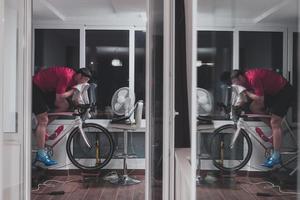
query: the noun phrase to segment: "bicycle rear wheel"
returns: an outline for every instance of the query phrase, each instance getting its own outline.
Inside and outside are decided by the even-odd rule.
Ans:
[[[66,146],[67,154],[71,162],[77,167],[84,170],[97,170],[102,168],[108,164],[111,159],[113,155],[114,149],[114,145],[112,137],[109,131],[105,128],[97,124],[89,123],[85,123],[87,124],[83,124],[83,129],[91,146],[91,149],[87,146],[80,132],[79,128],[74,129],[68,137]]]
[[[235,125],[224,125],[214,131],[211,141],[210,149],[211,156],[214,166],[223,171],[227,172],[231,172],[236,171],[242,168],[246,165],[250,158],[252,153],[252,143],[247,133],[241,128],[241,132],[232,147],[229,147],[236,129]]]

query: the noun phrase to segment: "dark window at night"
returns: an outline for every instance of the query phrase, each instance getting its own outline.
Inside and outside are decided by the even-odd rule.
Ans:
[[[277,72],[282,74],[283,64],[283,33],[279,32],[261,32],[245,31],[241,31],[239,35],[239,53],[240,69],[246,70],[252,68],[268,68],[272,69]]]
[[[35,72],[43,68],[46,68],[54,66],[67,66],[74,69],[79,69],[79,57],[80,31],[76,29],[36,29],[34,37],[35,47],[35,55],[34,60]]]
[[[145,82],[146,84],[145,75],[145,62],[146,60],[145,55],[146,49],[145,51],[146,41],[146,32],[144,31],[135,31],[135,90],[136,100],[143,100],[145,104]],[[145,112],[143,112],[143,117],[144,119]]]
[[[221,115],[220,110],[216,105],[221,102],[227,104],[228,98],[229,98],[227,86],[221,83],[220,79],[220,75],[225,71],[229,71],[232,69],[233,55],[233,31],[198,31],[197,59],[197,87],[205,89],[212,93],[214,100],[214,109],[213,113],[216,115]]]
[[[98,114],[97,118],[111,118],[112,113],[111,108],[111,102],[112,96],[116,90],[122,87],[129,87],[129,30],[86,30],[86,66],[92,70],[93,74],[93,80],[98,84],[97,91],[97,104]]]

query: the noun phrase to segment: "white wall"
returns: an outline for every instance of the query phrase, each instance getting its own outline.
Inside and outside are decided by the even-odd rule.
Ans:
[[[29,131],[25,131],[24,126],[28,127],[28,119],[24,117],[25,110],[31,109],[28,98],[32,95],[27,91],[29,82],[26,78],[28,74],[25,70],[30,68],[27,48],[31,48],[31,42],[27,43],[28,35],[28,29],[25,29],[29,24],[26,17],[25,8],[31,9],[29,5],[31,1],[23,0],[0,0],[0,163],[0,200],[15,200],[24,199],[28,192],[24,192],[24,187],[30,187],[28,179],[24,179],[26,169],[25,163],[28,163],[24,157],[26,153],[24,150],[24,144],[23,135],[28,135]]]
[[[4,93],[3,96],[7,97],[3,99],[3,105],[5,116],[3,124],[3,128],[4,132],[16,132],[16,105],[17,89],[16,85],[17,73],[17,58],[16,60],[17,54],[17,12],[14,6],[9,3],[5,3],[5,11],[4,13],[5,17],[4,38],[5,36],[4,43],[4,57],[3,59],[4,63],[3,70],[4,68],[3,87]],[[17,0],[12,0],[13,3]]]
[[[0,44],[3,50],[2,54],[3,58],[1,63],[1,67],[3,71],[1,74],[1,101],[2,111],[1,113],[2,125],[0,133],[1,149],[1,153],[2,157],[1,162],[2,170],[1,168],[3,182],[1,187],[2,191],[2,199],[8,200],[13,199],[19,199],[20,169],[20,144],[17,142],[12,142],[10,134],[16,135],[17,127],[16,115],[17,109],[16,101],[17,87],[16,85],[17,81],[17,43],[17,21],[16,0],[12,1],[6,1],[4,3],[4,22],[3,27],[4,33],[2,42]]]

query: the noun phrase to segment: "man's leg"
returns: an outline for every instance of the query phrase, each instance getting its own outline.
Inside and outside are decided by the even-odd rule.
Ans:
[[[40,149],[43,149],[45,146],[45,137],[47,130],[46,132],[48,121],[48,115],[46,112],[44,113],[39,114],[35,117],[37,117],[38,124],[36,130],[37,143],[37,147]]]
[[[68,110],[69,108],[69,104],[67,100],[65,99],[61,99],[60,101],[55,103],[55,112],[63,112]]]
[[[272,114],[271,117],[271,124],[273,139],[273,147],[275,151],[279,151],[281,146],[282,140],[282,117],[278,116],[274,114]]]
[[[267,114],[264,106],[263,106],[259,104],[254,101],[250,104],[250,109],[252,113],[257,114]],[[260,120],[267,124],[270,128],[271,127],[270,120],[271,119],[265,118],[260,118]]]
[[[69,108],[69,104],[66,99],[65,102],[59,103],[55,103],[55,111],[53,112],[64,112],[68,110]],[[57,118],[57,116],[50,116],[49,118],[49,122],[48,122],[49,124]]]
[[[35,161],[39,161],[43,163],[47,166],[49,166],[57,164],[57,162],[51,159],[50,158],[46,149],[45,148],[45,138],[48,121],[48,114],[46,112],[36,115],[38,123],[36,130],[37,144],[38,150],[37,152]]]
[[[270,168],[274,167],[275,165],[280,164],[281,159],[280,156],[280,149],[282,141],[282,117],[279,116],[274,114],[271,114],[271,118],[270,123],[272,131],[273,141],[273,152],[270,158],[267,159],[263,165],[264,166]]]
[[[46,99],[45,95],[41,89],[39,88],[33,83],[32,96],[32,106],[33,112],[36,116],[38,123],[36,129],[36,134],[37,144],[38,150],[36,154],[35,162],[38,161],[42,162],[46,165],[48,166],[52,165],[57,164],[57,162],[53,160],[51,160],[45,148],[45,136],[47,131],[46,130],[48,123],[48,108]]]
[[[42,162],[44,165],[49,166],[57,164],[57,162],[51,159],[46,148],[45,147],[45,137],[47,133],[47,129],[48,121],[48,113],[46,112],[47,108],[48,107],[44,104],[42,104],[42,101],[36,104],[33,104],[33,109],[36,114],[37,122],[36,132],[35,130],[36,135],[38,151],[37,151],[34,163],[37,161]],[[35,100],[33,103],[36,102]]]

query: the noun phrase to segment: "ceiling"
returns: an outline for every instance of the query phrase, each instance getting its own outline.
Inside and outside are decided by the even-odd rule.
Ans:
[[[298,4],[298,0],[198,0],[198,22],[201,24],[219,25],[226,24],[236,25],[239,24],[291,24],[297,25],[298,11],[299,9]]]
[[[94,21],[110,24],[114,22],[119,22],[119,24],[129,22],[132,24],[145,24],[146,18],[146,10],[147,0],[33,0],[33,21],[57,21],[62,22],[77,21]],[[298,15],[298,0],[198,0],[198,23],[201,25],[233,25],[246,23],[255,24],[296,24]]]
[[[146,0],[33,0],[33,21],[60,21],[64,22],[73,21],[98,21],[125,20],[130,20],[134,18],[142,20],[146,17]]]

